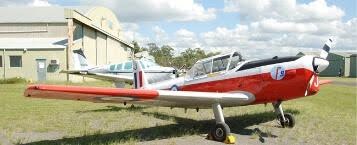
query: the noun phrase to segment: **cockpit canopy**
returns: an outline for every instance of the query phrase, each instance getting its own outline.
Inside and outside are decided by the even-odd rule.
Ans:
[[[130,71],[128,70],[132,71],[132,61],[128,61],[126,62],[117,64],[113,64],[109,66],[109,70],[112,71],[123,71],[121,70]],[[160,66],[156,63],[148,59],[143,59],[139,60],[139,61],[143,69],[147,69],[155,67],[159,67]]]
[[[242,61],[243,61],[242,55],[240,53],[236,52],[232,52],[232,53],[214,56],[212,57],[197,61],[193,66],[187,73],[186,75],[186,79],[191,79],[203,77],[207,75],[208,74],[226,71],[229,70],[236,68],[238,63]]]

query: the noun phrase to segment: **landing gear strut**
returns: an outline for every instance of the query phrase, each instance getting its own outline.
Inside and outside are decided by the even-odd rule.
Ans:
[[[235,139],[234,136],[231,135],[230,129],[229,127],[225,122],[221,105],[218,103],[216,103],[212,105],[212,107],[216,123],[215,127],[211,129],[210,133],[209,133],[208,137],[214,139],[212,140],[223,142],[233,144],[231,143],[235,143]]]
[[[273,103],[273,105],[276,115],[277,113],[277,118],[283,128],[287,127],[289,128],[293,128],[295,125],[295,120],[293,115],[289,113],[286,113],[284,114],[281,103],[281,101],[280,101]]]

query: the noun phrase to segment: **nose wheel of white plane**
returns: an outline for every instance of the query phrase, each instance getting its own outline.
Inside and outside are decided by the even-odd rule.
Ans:
[[[279,101],[274,103],[273,102],[273,106],[276,114],[278,114],[277,117],[277,119],[282,127],[285,128],[285,127],[292,128],[295,126],[295,119],[293,115],[289,113],[286,113],[284,114],[281,103],[281,101]]]

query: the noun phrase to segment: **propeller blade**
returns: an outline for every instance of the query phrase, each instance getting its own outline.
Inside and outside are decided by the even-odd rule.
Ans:
[[[326,59],[333,44],[334,43],[331,38],[329,39],[328,40],[324,45],[320,53],[320,58]]]

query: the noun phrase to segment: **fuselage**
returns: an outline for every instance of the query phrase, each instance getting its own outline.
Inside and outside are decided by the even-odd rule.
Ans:
[[[251,104],[266,103],[271,102],[288,100],[311,95],[315,94],[319,89],[318,78],[312,67],[312,62],[315,56],[294,56],[290,57],[284,57],[260,60],[246,61],[238,63],[236,67],[228,67],[224,70],[212,73],[212,71],[206,74],[192,77],[193,76],[187,76],[157,83],[150,85],[156,89],[165,89],[185,91],[212,92],[228,92],[232,93],[237,92],[245,92],[250,93],[254,96],[254,100]]]
[[[171,67],[164,67],[157,64],[154,61],[145,59],[140,59],[139,61],[143,67],[144,71],[148,74],[146,74],[149,82],[151,83],[158,82],[166,80],[175,78],[175,74],[173,73],[175,69]],[[131,77],[133,72],[133,70],[132,61],[126,61],[126,62],[115,64],[111,64],[103,66],[101,66],[89,69],[88,72],[93,73],[113,74],[116,75],[123,75]]]

